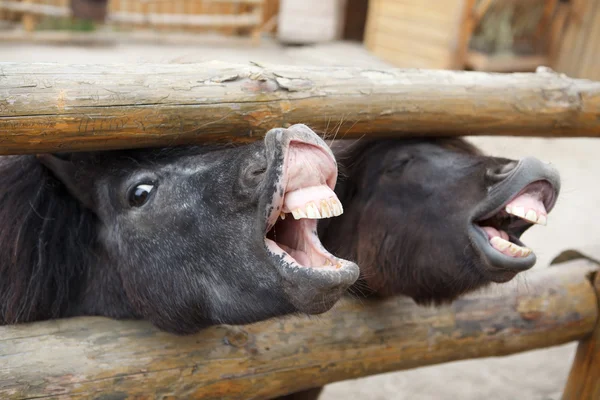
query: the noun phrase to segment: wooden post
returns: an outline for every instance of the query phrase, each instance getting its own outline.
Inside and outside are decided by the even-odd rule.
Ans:
[[[579,343],[575,358],[570,372],[562,399],[565,400],[596,400],[600,399],[600,317],[595,329],[590,336],[586,338]],[[600,274],[596,272],[593,277],[595,284],[596,293],[598,297],[598,305],[600,310]]]
[[[25,30],[25,31],[29,33],[34,31],[35,30],[36,22],[36,17],[33,13],[29,12],[24,12],[22,16],[22,23]],[[23,2],[27,5],[33,4],[33,0],[26,0]]]
[[[549,28],[548,45],[548,58],[549,66],[553,67],[556,65],[559,54],[561,44],[565,36],[565,27],[569,18],[571,5],[567,3],[559,3],[557,6],[556,13]]]
[[[551,36],[550,36],[553,23],[553,19],[557,16],[558,0],[545,0],[542,14],[533,35],[537,52],[545,55],[549,54],[551,45],[550,40]]]
[[[265,21],[263,20],[264,16],[264,0],[258,3],[251,5],[252,13],[257,15],[259,19],[259,23],[252,27],[251,32],[252,42],[253,46],[259,46],[261,41],[261,37],[263,32],[263,24]]]
[[[260,31],[262,33],[273,33],[275,30],[277,26],[278,15],[274,15],[270,17],[268,21],[267,21],[261,26]]]
[[[512,285],[502,285],[463,297],[449,306],[438,308],[416,306],[410,299],[399,297],[380,301],[346,300],[318,318],[291,316],[244,326],[220,326],[207,329],[196,335],[175,336],[160,332],[147,323],[132,321],[117,321],[101,318],[76,318],[21,325],[0,327],[0,398],[4,400],[30,398],[139,398],[265,399],[296,392],[338,381],[387,372],[465,359],[505,355],[562,344],[585,337],[594,329],[598,316],[597,297],[586,274],[597,270],[597,264],[586,260],[576,260],[562,265],[528,272],[526,284],[516,288]]]
[[[452,68],[455,69],[460,70],[464,69],[466,63],[470,40],[477,23],[477,18],[482,16],[477,16],[474,9],[475,0],[464,0],[460,27],[455,50],[454,59],[452,63]],[[481,6],[482,10],[487,9],[487,6]]]
[[[600,82],[572,79],[541,68],[538,73],[500,74],[469,72],[387,69],[331,68],[284,66],[266,66],[210,62],[200,64],[80,65],[0,63],[0,154],[75,151],[156,146],[222,140],[247,142],[259,139],[271,128],[302,122],[319,132],[339,139],[364,136],[467,135],[513,135],[555,137],[600,136]]]
[[[0,22],[2,23],[11,21],[10,20],[10,18],[9,11],[5,10],[0,4]]]

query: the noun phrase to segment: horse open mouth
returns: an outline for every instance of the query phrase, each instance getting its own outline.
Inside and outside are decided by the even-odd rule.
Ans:
[[[551,204],[554,193],[552,186],[546,181],[538,181],[527,186],[516,196],[505,204],[502,209],[495,213],[491,217],[477,221],[477,225],[486,235],[491,246],[500,253],[509,257],[520,258],[526,258],[534,252],[519,240],[525,231],[535,224],[547,225],[548,214],[546,204]]]
[[[359,277],[359,268],[355,263],[335,257],[323,247],[317,233],[317,219],[334,217],[343,214],[342,206],[333,190],[337,180],[337,166],[334,155],[321,138],[305,125],[297,124],[285,129],[277,128],[268,132],[265,138],[267,150],[267,159],[271,161],[267,169],[267,181],[273,190],[266,205],[266,224],[263,232],[266,251],[273,261],[281,278],[281,283],[289,301],[298,311],[309,314],[317,314],[327,311],[343,296],[346,291]]]
[[[299,207],[291,211],[285,202],[282,213],[273,227],[267,234],[266,241],[271,251],[275,253],[280,252],[289,263],[295,263],[299,266],[305,267],[338,269],[342,267],[341,261],[333,256],[323,248],[316,233],[317,225],[317,219],[339,216],[343,212],[341,204],[337,198],[321,188],[317,189],[327,197],[318,201],[309,200],[304,207]],[[313,187],[306,191],[315,191]],[[294,197],[295,193],[291,193],[289,197]]]
[[[534,225],[546,225],[548,221],[548,215],[555,205],[560,189],[560,178],[557,170],[531,156],[520,161],[516,168],[501,182],[490,188],[486,199],[479,207],[471,224],[474,229],[472,237],[474,245],[478,247],[488,263],[493,269],[517,273],[532,267],[536,261],[535,253],[520,240],[522,234]],[[499,280],[509,279],[507,274],[506,276],[498,276]]]
[[[332,157],[315,145],[292,141],[289,145],[285,160],[281,179],[284,194],[275,198],[272,207],[273,211],[268,221],[268,228],[265,239],[268,250],[290,266],[295,267],[334,271],[355,264],[334,256],[323,247],[317,234],[317,220],[339,216],[343,213],[343,207],[333,190],[337,176],[337,166]]]

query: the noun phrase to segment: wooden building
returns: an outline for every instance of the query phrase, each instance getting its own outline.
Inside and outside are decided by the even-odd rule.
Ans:
[[[600,80],[600,0],[442,0],[432,3],[419,0],[369,0],[366,29],[364,39],[366,47],[376,55],[398,67],[464,69],[499,72],[532,71],[542,64],[574,77]],[[496,46],[503,40],[505,45]]]
[[[393,65],[401,68],[462,69],[497,72],[532,71],[542,65],[578,78],[600,79],[600,0],[300,0],[35,0],[0,0],[0,21],[21,21],[27,31],[33,31],[44,18],[68,18],[78,13],[94,13],[97,18],[117,28],[119,32],[140,30],[198,32],[214,31],[234,35],[251,35],[258,41],[262,34],[274,32],[281,43],[310,44],[335,40],[362,41],[370,52]],[[97,3],[105,3],[105,11]]]

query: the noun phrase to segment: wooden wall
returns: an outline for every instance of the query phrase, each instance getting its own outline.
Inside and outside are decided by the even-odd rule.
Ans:
[[[571,0],[572,6],[561,42],[559,46],[557,58],[554,64],[554,69],[573,77],[600,80],[600,0]]]
[[[370,0],[365,35],[365,45],[372,53],[395,66],[403,68],[450,68],[453,64],[461,22],[463,15],[464,0],[437,0],[434,7],[430,2],[419,0]]]
[[[135,0],[109,0],[109,13],[125,12],[149,14],[174,14],[197,15],[232,15],[251,12],[251,8],[247,4],[233,3],[205,0],[149,0],[145,1]],[[177,25],[160,27],[161,30],[182,30],[198,32],[212,31],[216,31],[228,34],[235,33],[238,28],[230,27],[215,28],[213,27],[200,27],[178,26]],[[128,23],[123,24],[119,24],[121,28],[126,29],[135,27]]]
[[[465,9],[472,0],[438,0],[435,5],[421,0],[369,0],[369,6],[365,38],[366,47],[377,56],[397,67],[414,68],[461,68],[457,60],[463,58],[459,53],[467,51],[456,47],[468,40],[468,33],[471,27],[467,27]],[[547,31],[549,45],[543,55],[527,57],[512,57],[527,65],[524,70],[533,70],[539,65],[549,66],[572,77],[600,80],[600,0],[566,0],[558,2],[548,2],[558,6]],[[512,61],[505,69],[490,69],[508,72],[520,70],[517,62]]]

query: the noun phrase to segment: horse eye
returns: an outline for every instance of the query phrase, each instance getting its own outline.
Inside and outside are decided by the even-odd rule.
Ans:
[[[130,192],[128,197],[129,205],[132,207],[140,207],[144,205],[148,200],[151,193],[155,186],[151,184],[141,184],[134,187]]]

